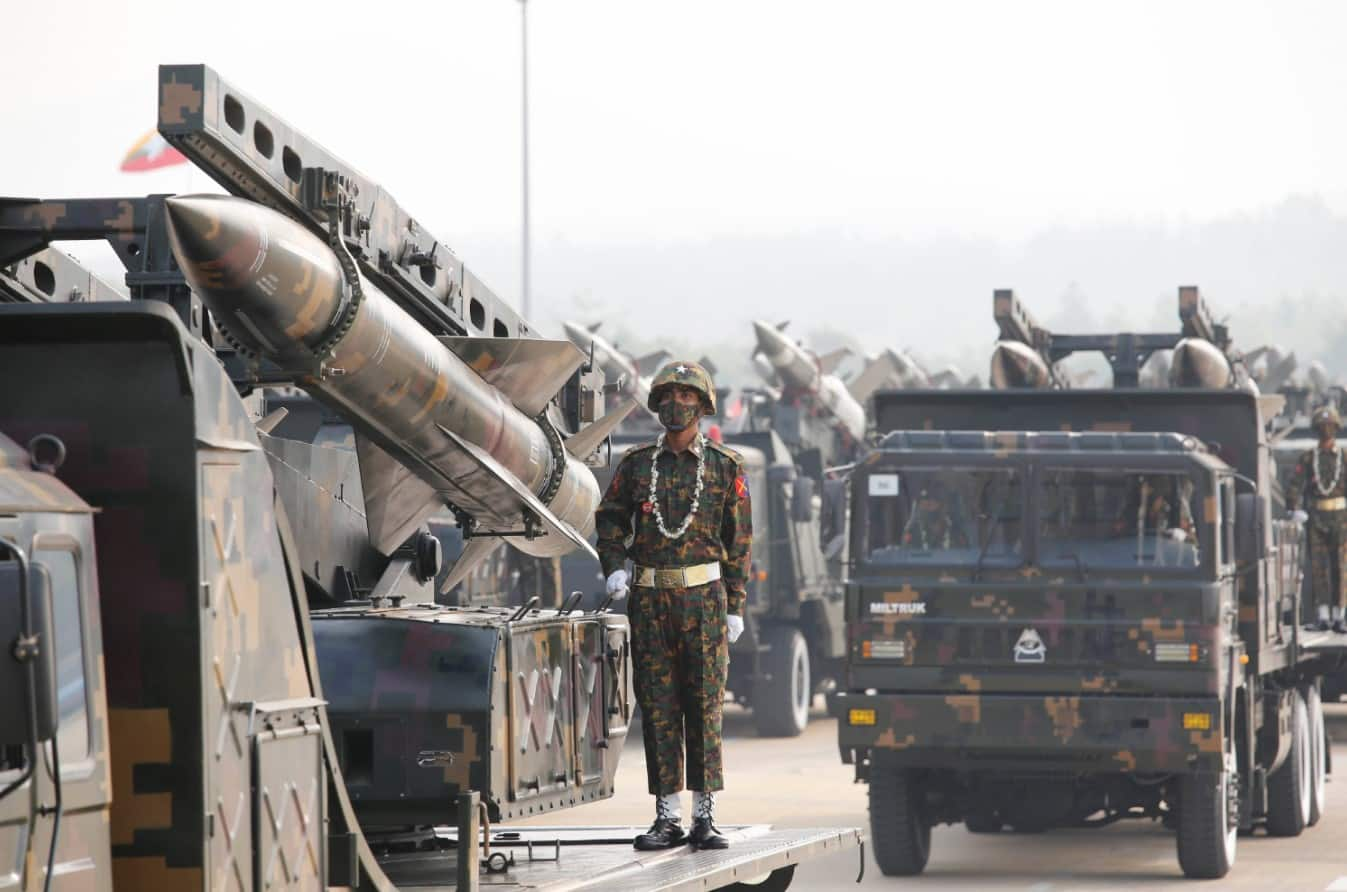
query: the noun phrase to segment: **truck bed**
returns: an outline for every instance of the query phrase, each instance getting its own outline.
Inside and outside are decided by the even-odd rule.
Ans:
[[[803,860],[853,849],[858,852],[858,873],[863,855],[860,830],[849,828],[776,829],[765,825],[728,825],[719,829],[731,842],[729,850],[695,850],[687,846],[656,852],[635,851],[631,840],[646,827],[502,827],[491,830],[491,853],[503,852],[515,862],[502,873],[480,872],[480,886],[492,890],[586,890],[590,892],[662,892],[715,889],[791,867]],[[435,840],[443,850],[387,854],[379,862],[389,879],[400,888],[456,890],[456,830],[439,827]]]

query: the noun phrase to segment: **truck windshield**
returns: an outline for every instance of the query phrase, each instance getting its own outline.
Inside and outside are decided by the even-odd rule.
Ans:
[[[1047,469],[1041,475],[1039,551],[1044,565],[1068,565],[1084,571],[1090,568],[1194,568],[1200,564],[1200,545],[1191,510],[1195,482],[1184,474],[1091,469]]]
[[[884,564],[952,564],[1019,565],[1022,536],[1023,496],[1020,473],[1011,469],[962,468],[878,470],[867,477],[866,559],[870,562]]]

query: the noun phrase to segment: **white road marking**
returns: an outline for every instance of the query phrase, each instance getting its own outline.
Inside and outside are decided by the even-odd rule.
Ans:
[[[1325,892],[1347,892],[1347,876],[1340,876],[1326,887]]]

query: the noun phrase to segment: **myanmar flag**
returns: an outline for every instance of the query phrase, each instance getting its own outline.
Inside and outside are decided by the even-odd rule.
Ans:
[[[143,172],[184,163],[188,160],[177,149],[173,147],[155,130],[151,130],[140,139],[125,156],[119,168],[124,172]]]

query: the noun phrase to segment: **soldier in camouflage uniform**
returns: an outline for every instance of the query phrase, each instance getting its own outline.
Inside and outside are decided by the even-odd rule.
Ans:
[[[1337,443],[1337,433],[1341,426],[1341,420],[1335,406],[1326,406],[1317,410],[1312,417],[1312,426],[1319,435],[1319,445],[1301,455],[1295,467],[1286,492],[1287,507],[1293,519],[1308,525],[1306,540],[1310,557],[1311,600],[1317,606],[1318,628],[1347,633],[1347,620],[1344,616],[1344,608],[1347,604],[1347,581],[1344,577],[1344,569],[1347,565],[1347,479],[1343,472],[1344,453]]]
[[[622,598],[630,581],[635,590],[628,613],[631,623],[636,695],[642,710],[649,790],[657,798],[656,819],[650,830],[635,839],[637,849],[669,848],[684,841],[678,792],[684,787],[684,747],[687,755],[686,780],[694,795],[693,846],[724,849],[729,844],[714,826],[714,792],[722,789],[721,728],[729,645],[742,633],[752,533],[748,485],[740,455],[700,434],[699,419],[715,412],[715,393],[709,374],[696,363],[677,362],[664,366],[652,383],[649,405],[666,429],[655,443],[628,451],[619,465],[596,513],[597,547],[610,594]],[[635,566],[629,578],[624,565],[629,558]]]

